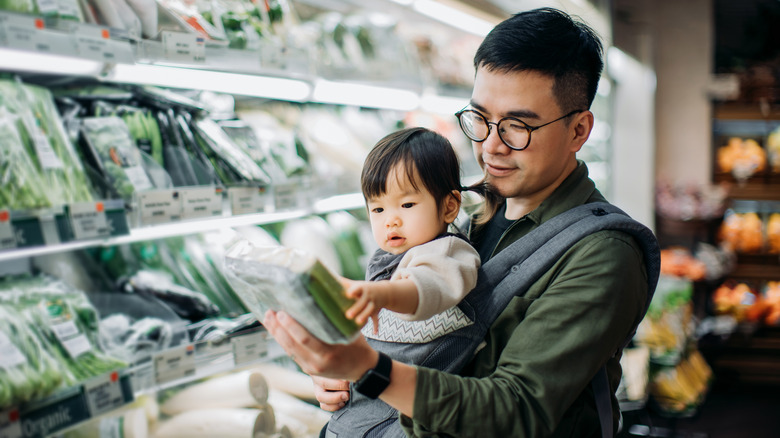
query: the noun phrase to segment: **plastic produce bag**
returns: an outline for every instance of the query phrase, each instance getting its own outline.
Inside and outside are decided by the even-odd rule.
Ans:
[[[131,202],[133,193],[154,188],[152,181],[143,166],[142,153],[133,142],[126,124],[120,117],[94,117],[83,119],[82,129],[88,148],[96,165],[107,178],[118,195],[127,202]]]
[[[0,208],[23,209],[41,208],[51,205],[46,195],[46,186],[39,176],[33,158],[27,152],[17,129],[17,117],[10,113],[4,108],[0,106],[0,182],[3,188],[0,192]]]
[[[347,319],[344,313],[354,302],[345,296],[342,286],[324,265],[312,255],[304,251],[277,246],[271,247],[258,247],[246,241],[240,241],[228,250],[225,258],[229,281],[247,307],[262,321],[267,310],[284,311],[289,314],[315,336],[326,343],[349,343],[359,335],[360,327],[353,320]]]

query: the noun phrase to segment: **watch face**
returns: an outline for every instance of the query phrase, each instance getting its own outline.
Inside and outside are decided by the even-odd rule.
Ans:
[[[386,389],[390,382],[390,373],[392,364],[392,360],[387,356],[380,352],[380,357],[379,362],[376,367],[367,371],[355,384],[354,389],[363,395],[369,398],[375,399]]]

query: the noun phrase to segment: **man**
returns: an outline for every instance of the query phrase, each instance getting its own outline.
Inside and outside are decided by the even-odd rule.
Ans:
[[[378,397],[400,411],[403,430],[411,436],[482,436],[487,437],[602,436],[591,381],[605,364],[611,393],[615,393],[621,376],[619,348],[643,317],[648,287],[642,249],[626,232],[598,231],[575,244],[521,296],[516,295],[492,325],[482,347],[459,376],[393,361],[388,383]],[[476,76],[470,105],[458,114],[461,127],[473,143],[475,156],[497,200],[488,199],[484,211],[474,219],[469,233],[484,262],[549,219],[576,206],[605,200],[588,177],[587,166],[574,157],[588,138],[595,119],[590,109],[603,66],[601,42],[589,27],[554,9],[543,8],[518,14],[498,25],[485,39],[475,55]],[[348,398],[347,381],[355,382],[375,371],[380,357],[362,338],[349,345],[327,345],[316,340],[286,314],[269,312],[263,324],[306,373],[314,375],[318,399],[325,410],[337,411]],[[619,410],[612,395],[612,431],[617,429]]]

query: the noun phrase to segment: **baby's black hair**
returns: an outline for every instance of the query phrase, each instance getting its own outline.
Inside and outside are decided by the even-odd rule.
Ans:
[[[455,190],[461,191],[459,160],[449,140],[437,133],[422,127],[415,127],[400,130],[392,133],[381,139],[369,153],[364,163],[361,178],[361,185],[364,197],[368,200],[386,194],[389,175],[398,164],[402,165],[409,181],[416,190],[420,190],[419,182],[431,193],[439,206]]]

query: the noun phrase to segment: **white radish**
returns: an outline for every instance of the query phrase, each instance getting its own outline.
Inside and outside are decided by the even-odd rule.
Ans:
[[[205,409],[186,411],[160,423],[151,437],[155,438],[253,438],[275,433],[275,418],[272,410],[266,407],[262,409],[242,408]]]
[[[268,384],[264,375],[259,372],[247,371],[235,373],[213,378],[187,387],[173,395],[160,406],[161,412],[170,416],[186,411],[198,409],[221,408],[239,408],[263,405],[267,402],[268,394]]]

